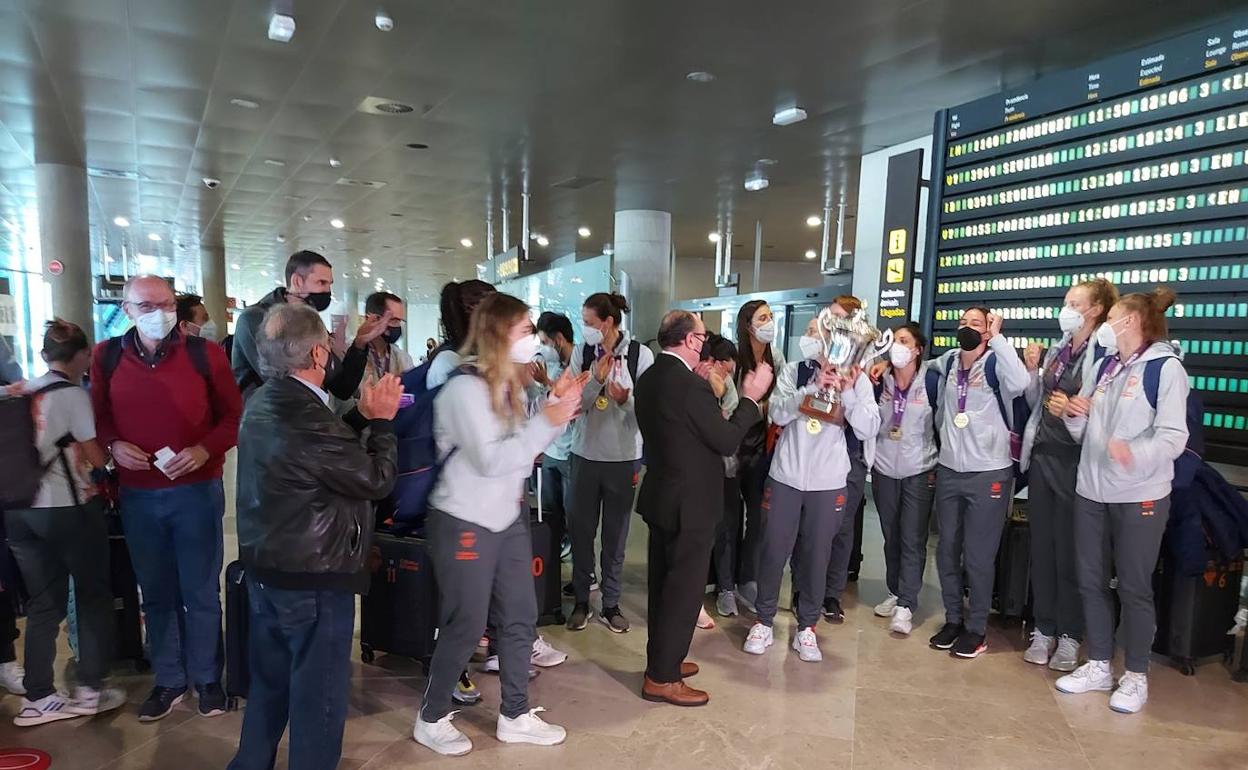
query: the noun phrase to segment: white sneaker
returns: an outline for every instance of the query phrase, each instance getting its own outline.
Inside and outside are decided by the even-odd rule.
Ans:
[[[457,712],[451,712],[441,719],[434,723],[427,723],[418,715],[413,731],[413,739],[418,743],[440,754],[447,756],[460,756],[466,754],[472,750],[473,746],[469,738],[452,725],[452,721]]]
[[[792,644],[792,648],[799,653],[800,660],[804,662],[822,662],[822,655],[817,643],[816,634],[812,628],[807,627],[800,630],[794,637]]]
[[[531,660],[532,665],[546,668],[560,665],[568,660],[568,654],[555,648],[539,635],[534,642]]]
[[[500,667],[499,656],[497,654],[488,656],[482,666],[482,671],[486,673],[497,674],[500,672]],[[535,644],[534,652],[531,657],[531,665],[529,671],[529,679],[531,680],[537,677],[539,673],[538,669],[532,666],[538,665],[535,660],[537,653]],[[551,647],[550,649],[560,655],[563,655],[566,661],[567,654],[558,651]],[[551,663],[551,667],[559,663]]]
[[[898,606],[894,610],[889,627],[890,632],[906,635],[911,633],[913,625],[912,619],[913,617],[912,612],[909,608]]]
[[[545,746],[551,746],[563,743],[566,739],[566,731],[563,727],[547,723],[536,715],[546,709],[537,707],[513,719],[500,715],[497,722],[496,735],[500,742],[509,743],[524,743]]]
[[[897,607],[898,597],[890,592],[886,599],[874,607],[874,614],[879,617],[886,618],[892,616],[894,611]]]
[[[76,718],[81,715],[72,712],[68,708],[70,702],[66,697],[58,693],[54,693],[36,701],[32,702],[23,697],[19,713],[13,721],[16,726],[23,727],[38,725],[56,721]]]
[[[763,654],[768,647],[772,646],[774,641],[772,628],[761,623],[755,623],[751,628],[743,647],[744,651],[751,654],[759,655]]]
[[[12,694],[17,695],[25,695],[26,693],[23,682],[25,673],[23,667],[15,661],[11,661],[0,665],[0,687]]]
[[[1063,634],[1057,641],[1056,649],[1049,661],[1048,666],[1052,671],[1071,672],[1078,666],[1079,641]]]
[[[66,708],[70,712],[77,715],[90,716],[110,711],[120,707],[126,703],[126,696],[123,690],[116,688],[107,688],[99,689],[83,686],[76,686],[73,692],[73,696]]]
[[[1113,678],[1109,661],[1098,661],[1090,660],[1071,673],[1059,678],[1055,684],[1057,690],[1069,694],[1081,694],[1094,691],[1109,691],[1113,689]]]
[[[1117,689],[1113,693],[1109,702],[1110,709],[1116,712],[1130,714],[1139,712],[1148,700],[1148,685],[1146,675],[1127,671],[1119,681]]]
[[[1056,640],[1052,637],[1046,636],[1037,629],[1033,629],[1031,636],[1031,643],[1023,656],[1024,661],[1030,663],[1038,665],[1044,665],[1048,664],[1056,646]]]

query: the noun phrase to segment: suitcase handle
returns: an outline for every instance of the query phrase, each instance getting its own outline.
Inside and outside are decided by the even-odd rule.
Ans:
[[[537,492],[537,521],[539,524],[543,523],[543,503],[542,482],[543,476],[542,469],[539,464],[537,471],[537,482],[536,486]]]

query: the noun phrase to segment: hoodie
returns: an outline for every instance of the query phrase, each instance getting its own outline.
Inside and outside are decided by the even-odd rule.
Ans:
[[[880,421],[873,470],[889,478],[902,479],[930,471],[936,464],[938,455],[931,401],[927,393],[926,373],[931,364],[925,362],[920,365],[910,385],[900,427],[902,432],[899,439],[890,438],[893,417],[894,375],[890,369],[883,377],[879,405]]]
[[[1011,466],[1010,428],[1003,418],[997,396],[988,385],[985,369],[989,357],[996,356],[996,371],[1002,403],[1008,407],[1012,400],[1026,392],[1031,380],[1025,365],[1004,336],[996,335],[989,341],[986,352],[972,364],[968,378],[968,392],[965,410],[971,422],[964,428],[959,428],[953,423],[958,410],[957,374],[960,364],[958,349],[949,350],[938,359],[935,364],[944,373],[939,411],[941,444],[938,464],[960,473],[1000,470]]]
[[[608,380],[614,377],[621,386],[629,390],[628,398],[623,405],[608,397],[606,410],[597,409],[595,403],[600,395],[606,395],[606,381],[598,380],[596,372],[592,373],[583,391],[582,412],[574,422],[571,452],[584,459],[597,462],[624,462],[640,460],[642,453],[642,441],[636,418],[634,397],[635,389],[626,365],[626,358],[631,337],[627,331],[621,331],[613,355],[617,358],[615,370],[608,374]],[[654,362],[654,353],[644,344],[640,347],[637,370],[638,379]],[[576,345],[569,366],[575,375],[587,369],[582,359],[584,345]]]

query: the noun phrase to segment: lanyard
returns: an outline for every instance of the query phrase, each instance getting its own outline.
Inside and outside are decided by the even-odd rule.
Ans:
[[[955,354],[956,362],[959,366],[956,372],[958,401],[957,404],[957,414],[964,414],[966,411],[966,406],[969,390],[969,374],[974,365],[983,357],[984,352],[972,362],[970,367],[963,369],[960,365],[960,354]]]
[[[375,371],[378,379],[390,372],[391,352],[390,346],[387,342],[386,351],[384,358],[377,355],[374,348],[370,345],[368,349],[369,357]]]
[[[1150,345],[1146,343],[1138,350],[1123,364],[1120,353],[1111,359],[1104,372],[1101,376],[1096,387],[1096,393],[1105,393],[1118,375],[1137,361],[1148,349]]]
[[[907,403],[909,390],[913,387],[914,381],[912,380],[909,386],[903,391],[898,385],[894,377],[894,387],[892,401],[893,411],[892,422],[891,424],[893,429],[899,429],[901,425]]]
[[[1059,352],[1054,370],[1053,389],[1057,389],[1063,375],[1069,364],[1072,359],[1077,358],[1084,352],[1088,344],[1088,340],[1085,340],[1081,346],[1076,350],[1072,348],[1073,339],[1063,346]]]

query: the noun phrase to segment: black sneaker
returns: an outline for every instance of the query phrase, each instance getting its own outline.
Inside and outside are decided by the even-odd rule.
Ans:
[[[156,686],[140,708],[138,720],[142,722],[151,722],[158,721],[168,716],[175,706],[182,702],[187,691],[185,687],[175,688]]]
[[[575,596],[575,592],[573,583],[569,582],[563,587],[562,592],[564,596],[570,598]]]
[[[567,625],[567,629],[571,631],[579,631],[584,630],[587,626],[589,619],[593,617],[593,611],[587,603],[577,603],[568,619]]]
[[[600,621],[615,633],[625,633],[629,631],[631,626],[618,607],[614,607],[608,608],[604,607],[599,617]]]
[[[823,614],[825,619],[829,622],[838,624],[844,622],[844,615],[838,598],[828,597],[823,604]]]
[[[950,623],[946,622],[942,627],[940,631],[930,638],[929,643],[932,648],[942,650],[947,650],[951,648],[959,638],[964,630],[962,624],[958,623]]]
[[[957,657],[968,659],[972,659],[977,657],[988,649],[984,635],[971,632],[964,629],[952,648],[952,654]]]
[[[852,569],[847,572],[847,578],[848,582],[857,582],[859,579],[859,569]]]
[[[218,683],[198,686],[196,688],[198,699],[198,713],[204,717],[215,717],[225,714],[227,710],[227,698],[222,686]]]
[[[566,597],[575,597],[574,583],[570,582],[563,587],[563,595]],[[591,574],[590,579],[590,592],[597,591],[600,587],[596,575]]]

